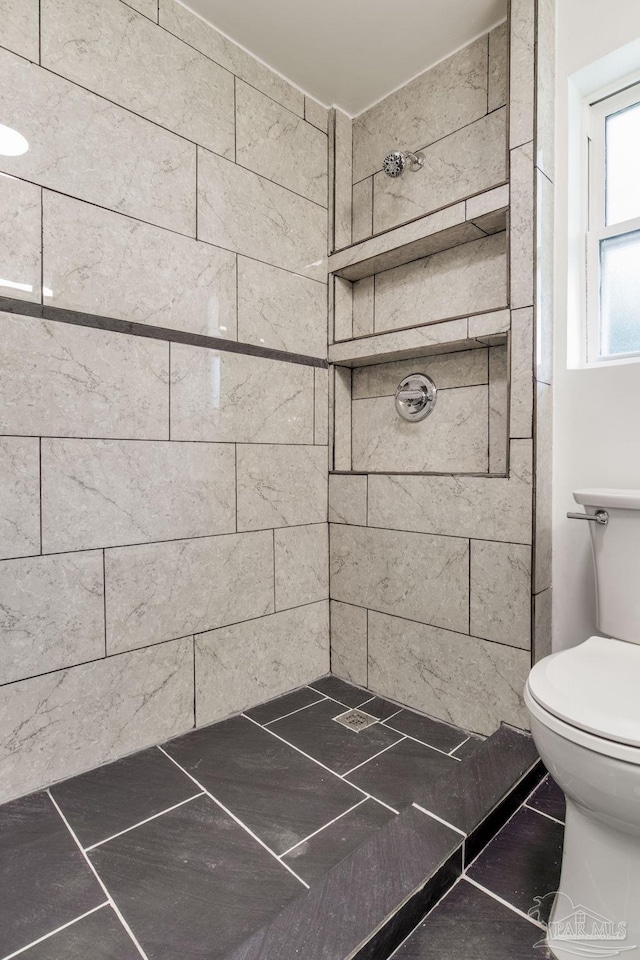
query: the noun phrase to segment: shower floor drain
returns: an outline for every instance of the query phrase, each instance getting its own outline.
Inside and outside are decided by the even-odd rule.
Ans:
[[[370,726],[378,722],[378,719],[358,709],[352,709],[334,718],[337,722],[350,729],[357,732]]]

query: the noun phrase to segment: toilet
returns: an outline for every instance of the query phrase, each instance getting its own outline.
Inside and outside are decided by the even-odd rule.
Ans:
[[[566,823],[561,878],[548,927],[548,945],[558,960],[589,956],[608,957],[619,956],[640,960],[640,490],[593,489],[577,491],[573,498],[586,509],[593,547],[599,635],[590,637],[576,647],[550,655],[537,663],[530,672],[523,694],[530,716],[532,734],[542,760],[566,796]]]

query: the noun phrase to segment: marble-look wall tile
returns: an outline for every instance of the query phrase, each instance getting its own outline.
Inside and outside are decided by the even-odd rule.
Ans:
[[[470,631],[474,636],[528,650],[531,642],[531,547],[526,545],[471,540],[470,588]]]
[[[0,750],[0,800],[5,801],[61,779],[69,777],[186,731],[193,725],[193,670],[192,637],[102,660],[0,687],[0,714],[3,718],[3,738]]]
[[[536,302],[535,361],[536,378],[547,383],[552,383],[553,355],[554,278],[554,186],[541,170],[537,170],[536,253]]]
[[[421,323],[504,307],[507,302],[506,234],[504,232],[465,244],[378,274],[375,283],[375,332],[408,327],[415,323],[415,318],[419,317]]]
[[[329,523],[341,523],[367,526],[367,475],[356,475],[352,476],[335,474],[329,476]]]
[[[533,369],[534,355],[533,308],[529,307],[512,311],[511,320],[511,366],[510,389],[510,437],[527,438],[532,437],[533,423],[533,392],[534,388]]]
[[[114,438],[119,439],[169,439],[169,345],[164,342],[82,327],[70,324],[0,313],[2,328],[0,353],[0,433],[19,435]]]
[[[316,357],[326,357],[327,335],[327,288],[325,284],[245,257],[238,257],[238,339],[242,342],[279,349]]]
[[[446,345],[447,350],[468,349],[468,326],[474,318],[460,318],[449,321],[427,324],[417,327],[356,339],[344,344],[329,345],[329,360],[336,364],[348,363],[356,366],[379,361],[380,356],[384,355],[390,361],[402,356],[423,356],[429,353],[439,352]],[[490,331],[494,324],[494,320],[487,321],[487,315],[483,315],[483,323]],[[501,318],[505,312],[508,319],[508,311],[501,311],[490,316],[493,318],[500,317],[500,326],[505,322]]]
[[[353,338],[353,284],[349,281],[337,276],[333,280],[333,338],[335,342]]]
[[[324,523],[279,529],[274,531],[275,575],[276,610],[281,610],[327,599],[329,594],[328,526]]]
[[[434,381],[438,389],[446,389],[479,385],[489,383],[488,350],[480,348],[471,350],[371,365],[353,369],[353,400],[371,397],[386,397],[395,396],[396,388],[401,380],[412,373],[419,372],[430,376]]]
[[[326,231],[327,211],[315,203],[210,152],[198,148],[198,237],[203,240],[312,278],[324,280],[326,273]]]
[[[2,23],[2,46],[29,60],[37,63],[39,59],[39,0],[0,0],[0,23]]]
[[[227,533],[235,530],[235,469],[233,444],[217,444],[101,440],[43,439],[42,447],[43,552],[48,553]]]
[[[490,342],[496,335],[505,334],[510,330],[510,310],[501,310],[484,314],[468,317],[468,336],[485,342]],[[503,335],[502,342],[506,342],[506,338]]]
[[[450,536],[438,537],[403,532],[387,529],[374,529],[356,526],[336,525],[331,528],[330,544],[331,598],[359,606],[399,615],[452,630],[468,632],[469,584],[468,580],[469,546],[467,541]]]
[[[345,680],[363,686],[367,687],[367,610],[362,608],[332,600],[330,606],[331,628],[331,673]]]
[[[493,473],[505,473],[507,466],[507,456],[508,434],[507,416],[509,407],[507,366],[508,356],[506,344],[489,348],[489,471]]]
[[[508,74],[509,70],[508,63],[509,58],[508,47],[508,25],[507,20],[489,32],[489,65],[488,88],[488,111],[491,112],[505,105],[508,97]]]
[[[414,151],[443,138],[487,113],[487,36],[485,35],[423,73],[357,117],[354,123],[354,181],[359,181],[381,169],[383,158],[390,149],[405,149]]]
[[[329,438],[329,373],[327,369],[315,368],[314,373],[314,444],[327,445]]]
[[[237,446],[237,496],[238,530],[268,529],[294,525],[327,522],[327,448],[320,446],[297,446],[252,444]]]
[[[39,439],[30,437],[0,437],[0,559],[32,555],[40,552],[40,486]]]
[[[197,241],[85,203],[44,191],[44,283],[47,290],[46,302],[54,306],[227,339],[236,339],[236,258],[234,254]]]
[[[329,671],[329,638],[328,601],[317,603],[277,613],[259,620],[220,629],[196,637],[196,718],[198,726],[215,721],[306,683]]]
[[[334,470],[351,470],[352,437],[351,432],[352,402],[352,370],[344,367],[334,367],[333,406]]]
[[[314,442],[314,367],[181,344],[171,344],[171,440],[309,444]]]
[[[511,28],[510,53],[510,147],[514,148],[532,140],[534,132],[535,86],[535,22],[536,4],[535,0],[511,0],[510,9],[510,24]]]
[[[209,537],[110,549],[105,552],[107,651],[111,654],[149,645],[233,623],[263,616],[274,610],[274,572],[272,533],[265,532]],[[251,569],[251,589],[237,589]]]
[[[535,510],[536,522],[535,527],[533,592],[537,594],[552,585],[552,510],[553,452],[552,448],[553,440],[552,408],[553,402],[552,386],[539,382],[536,383],[535,466],[536,487],[535,496]]]
[[[234,151],[234,79],[229,72],[118,0],[41,0],[41,62],[44,67],[192,141],[233,159]]]
[[[555,88],[556,8],[555,0],[541,0],[537,3],[536,70],[537,91],[536,96],[536,165],[549,179],[554,180]]]
[[[375,276],[370,276],[354,283],[352,290],[352,311],[353,337],[360,337],[369,335],[374,332],[374,302]]]
[[[300,116],[304,116],[304,96],[302,92],[222,34],[217,31],[214,27],[176,0],[159,0],[159,19],[160,25],[243,80],[249,83]]]
[[[0,107],[5,123],[20,132],[29,141],[29,151],[17,157],[0,157],[2,171],[56,190],[191,236],[195,236],[195,203],[196,147],[174,134],[54,74],[4,51],[0,51]]]
[[[424,150],[425,162],[423,169],[414,176],[392,180],[381,172],[374,177],[374,233],[385,230],[501,183],[507,178],[506,165],[506,110],[502,108],[432,144]]]
[[[158,0],[123,0],[127,5],[148,17],[148,18],[157,23],[158,17]]]
[[[352,469],[359,471],[400,471],[466,473],[488,472],[488,387],[484,385],[443,390],[438,393],[436,406],[429,418],[418,423],[409,423],[401,418],[395,409],[395,397],[387,396],[353,401],[352,408]]]
[[[312,98],[305,96],[304,101],[304,119],[326,134],[328,131],[328,119],[329,109]]]
[[[352,198],[352,242],[355,243],[371,236],[373,232],[373,178],[369,177],[353,185]]]
[[[529,142],[511,152],[511,196],[510,219],[510,286],[511,308],[515,309],[532,305],[534,298],[535,261],[534,190],[535,174],[533,162],[533,143]]]
[[[533,597],[533,663],[552,653],[552,589],[548,588]]]
[[[351,118],[338,109],[334,108],[335,121],[334,140],[335,162],[334,197],[334,249],[338,250],[349,245],[352,241],[351,229],[352,219],[352,159],[353,155],[352,136],[353,122]]]
[[[251,86],[238,79],[236,86],[236,162],[249,169],[325,207],[328,203],[327,158],[327,135]]]
[[[0,564],[0,628],[3,639],[0,648],[0,675],[3,684],[103,657],[105,652],[103,576],[103,559],[101,550],[26,559],[8,560]]]
[[[369,612],[369,687],[377,693],[410,705],[430,715],[477,733],[490,734],[504,721],[524,729],[528,726],[527,712],[522,700],[522,693],[530,667],[530,656],[528,652],[397,618]]]
[[[532,543],[532,441],[511,441],[510,474],[508,478],[415,476],[369,476],[368,493],[369,523],[373,526],[480,539],[526,543]]]
[[[42,189],[36,185],[5,175],[0,176],[0,295],[33,302],[41,302],[41,271]],[[0,10],[0,23],[3,16]]]

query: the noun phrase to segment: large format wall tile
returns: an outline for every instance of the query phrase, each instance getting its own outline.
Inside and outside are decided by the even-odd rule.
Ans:
[[[327,288],[325,284],[245,257],[238,257],[238,337],[239,341],[326,359],[327,341]]]
[[[314,402],[314,444],[328,445],[329,440],[329,370],[316,367],[314,371],[314,389],[315,393]]]
[[[510,478],[411,476],[369,476],[368,495],[369,522],[372,526],[425,532],[436,534],[525,543],[532,543],[532,446],[530,441],[511,441]]]
[[[374,232],[379,232],[499,184],[506,180],[506,110],[502,108],[424,149],[425,161],[423,169],[414,176],[392,180],[382,173],[375,174],[374,183]]]
[[[329,522],[334,523],[344,523],[358,525],[367,525],[367,478],[364,474],[360,476],[338,475],[329,476]]]
[[[132,8],[143,14],[153,21],[157,23],[158,11],[158,0],[124,0],[125,3]]]
[[[535,211],[534,207],[535,185],[535,176],[533,150],[533,143],[531,142],[511,151],[510,214],[510,297],[512,309],[533,305],[536,272],[535,255]]]
[[[39,58],[39,0],[0,0],[0,22],[2,26],[1,42],[2,46],[32,61],[37,62]]]
[[[169,347],[167,343],[51,321],[0,313],[2,332],[0,343],[0,431],[4,433],[41,436],[94,437],[125,439],[168,439],[169,419]]]
[[[107,648],[109,654],[152,644],[271,613],[274,607],[273,545],[271,531],[254,533],[202,538],[111,549],[105,552]],[[251,570],[250,589],[242,588],[248,571]]]
[[[483,36],[425,72],[360,115],[354,122],[354,183],[381,169],[383,158],[390,149],[406,149],[415,151],[445,137],[460,128],[485,115],[487,111],[487,37]]]
[[[332,600],[330,605],[331,623],[331,670],[333,674],[358,685],[367,687],[367,619],[368,613],[366,609]]]
[[[29,437],[1,437],[0,445],[0,559],[40,553],[40,493],[39,439]]]
[[[6,683],[102,657],[105,652],[103,579],[103,559],[101,551],[94,551],[5,561],[0,566],[0,629],[3,635],[0,650],[0,678]]]
[[[530,649],[531,633],[531,547],[526,545],[478,541],[471,541],[470,590],[470,632],[476,636],[525,649]]]
[[[295,525],[327,522],[327,451],[325,447],[250,444],[237,446],[237,496],[238,530],[264,529]]]
[[[74,196],[189,235],[195,235],[195,181],[196,159],[194,145],[68,81],[4,51],[0,51],[0,106],[5,124],[19,131],[29,141],[29,150],[21,156],[0,158],[3,171]]]
[[[275,583],[276,609],[281,610],[326,599],[329,595],[328,527],[326,523],[278,529],[274,531]]]
[[[222,34],[204,20],[175,0],[159,0],[159,24],[228,70],[302,117],[304,113],[304,96],[302,92]]]
[[[43,552],[53,552],[203,536],[234,531],[235,517],[234,445],[102,440],[45,440],[42,445]]]
[[[508,35],[507,22],[505,21],[489,33],[489,69],[488,92],[488,105],[489,113],[505,105],[507,101],[508,89]]]
[[[199,726],[217,720],[316,679],[329,671],[329,641],[328,600],[285,611],[254,621],[220,629],[196,637],[196,721]]]
[[[351,118],[338,108],[333,108],[334,122],[333,155],[334,174],[333,179],[334,205],[334,233],[332,249],[340,249],[352,243],[352,170],[353,146],[353,122]]]
[[[316,279],[325,279],[326,232],[327,210],[273,182],[200,148],[198,154],[198,238],[237,252]]]
[[[43,66],[142,116],[216,152],[233,159],[234,143],[234,79],[228,72],[175,37],[117,0],[41,0],[41,62]]]
[[[227,339],[236,339],[236,259],[234,254],[177,234],[79,201],[44,191],[44,283],[47,290],[47,302],[54,306]]]
[[[522,701],[522,691],[531,665],[528,652],[378,613],[369,612],[369,687],[377,693],[411,705],[433,716],[478,733],[491,734],[503,720],[520,727],[528,727],[527,711]]]
[[[246,83],[238,81],[236,85],[236,162],[261,175],[325,207],[328,203],[327,160],[327,135]]]
[[[0,800],[5,801],[60,779],[67,778],[187,730],[193,725],[193,676],[192,639],[189,638],[102,660],[0,687],[0,714],[3,718],[3,737],[0,749]]]
[[[531,140],[534,134],[535,91],[535,60],[536,4],[529,0],[512,0],[510,14],[511,37],[510,42],[510,147],[514,148]]]
[[[331,554],[330,558],[331,598],[385,612],[402,615],[414,620],[455,630],[468,631],[469,584],[468,579],[469,548],[468,541],[454,537],[435,537],[395,531],[343,525],[334,525],[331,530]]]
[[[171,440],[182,440],[313,444],[314,404],[314,367],[179,344],[171,344]]]
[[[505,473],[507,465],[508,424],[507,419],[509,404],[508,371],[507,373],[508,356],[507,345],[492,346],[489,350],[489,469],[490,473]]]
[[[488,383],[488,352],[485,348],[471,350],[376,364],[353,369],[353,399],[361,399],[371,397],[386,397],[395,396],[396,388],[402,379],[418,371],[431,377],[439,389],[460,388]]]
[[[312,98],[305,96],[304,113],[305,120],[310,123],[326,134],[328,133],[328,119],[329,109]]]
[[[6,175],[0,175],[0,295],[39,303],[41,299],[41,188],[37,186]]]
[[[499,233],[433,255],[381,273],[376,276],[375,293],[375,331],[379,332],[412,326],[418,316],[421,323],[501,308],[507,304],[506,233]]]
[[[353,401],[352,406],[352,469],[358,471],[399,471],[469,473],[487,472],[488,468],[488,387],[485,385],[443,390],[438,393],[436,407],[427,420],[411,424],[400,417],[396,410],[394,397],[387,396]]]

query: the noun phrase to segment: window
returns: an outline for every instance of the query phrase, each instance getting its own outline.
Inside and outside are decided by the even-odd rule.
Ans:
[[[586,234],[587,363],[640,356],[640,82],[621,91],[591,103],[587,112],[588,159],[588,185]]]

